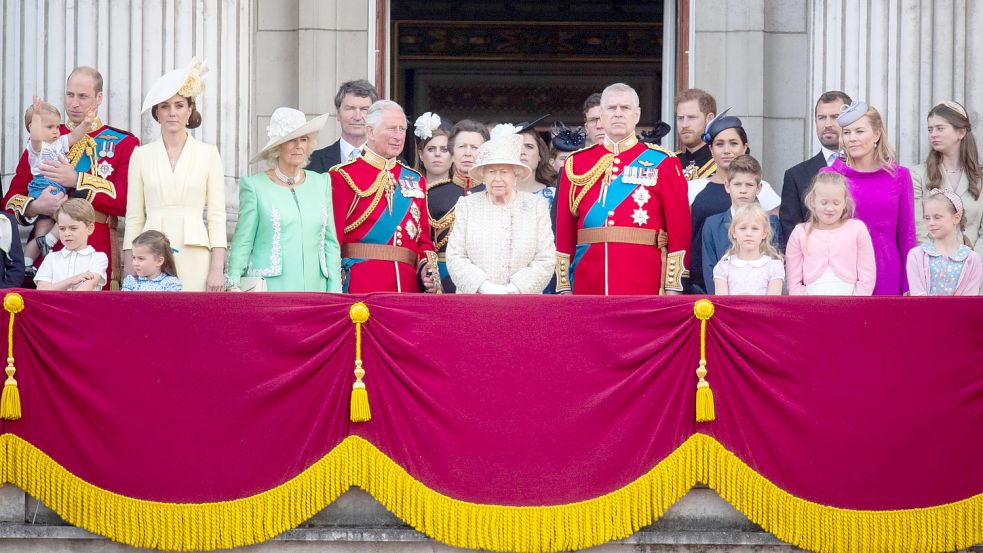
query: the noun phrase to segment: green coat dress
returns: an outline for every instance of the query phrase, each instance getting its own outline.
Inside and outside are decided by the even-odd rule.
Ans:
[[[340,248],[337,239],[334,223],[330,180],[327,175],[305,170],[306,179],[292,191],[271,181],[265,172],[241,178],[239,182],[239,217],[231,248],[228,265],[227,284],[237,286],[242,276],[265,278],[267,291],[341,292]]]

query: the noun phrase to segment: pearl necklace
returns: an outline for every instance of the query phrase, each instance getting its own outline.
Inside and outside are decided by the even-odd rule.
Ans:
[[[278,162],[274,167],[275,174],[277,178],[286,183],[287,185],[292,187],[297,181],[300,177],[302,173],[300,169],[294,177],[287,177],[284,173],[280,171]]]

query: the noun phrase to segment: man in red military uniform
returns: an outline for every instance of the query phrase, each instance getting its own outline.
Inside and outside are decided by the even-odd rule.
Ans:
[[[397,156],[403,149],[407,128],[406,116],[402,108],[395,102],[384,100],[373,103],[366,116],[367,138],[363,155],[349,162],[340,164],[330,170],[334,216],[341,250],[344,292],[359,293],[380,291],[401,292],[421,292],[421,284],[426,291],[433,291],[436,257],[430,237],[430,229],[426,208],[426,184],[422,175],[398,161]]]
[[[110,261],[107,273],[106,289],[120,289],[119,219],[125,217],[129,158],[140,141],[128,132],[105,125],[96,118],[93,130],[75,144],[68,153],[68,163],[43,162],[41,166],[42,175],[68,189],[68,194],[52,194],[53,186],[46,190],[36,199],[28,196],[28,188],[32,175],[26,152],[22,156],[9,189],[3,200],[4,209],[13,214],[21,225],[30,226],[39,215],[53,216],[59,206],[71,197],[84,199],[91,203],[96,212],[95,229],[88,242],[95,250],[106,254]],[[78,67],[69,75],[65,95],[65,106],[68,122],[60,128],[61,134],[68,134],[73,126],[81,124],[89,110],[100,105],[103,98],[103,79],[98,71],[90,67]],[[53,250],[62,248],[59,242]]]
[[[567,160],[561,175],[557,200],[556,244],[557,248],[557,292],[572,292],[576,294],[644,294],[681,293],[689,256],[688,248],[692,238],[686,182],[679,161],[672,153],[658,146],[639,143],[634,130],[641,116],[637,93],[629,86],[619,83],[607,87],[602,94],[601,120],[605,133],[604,141],[574,153]]]

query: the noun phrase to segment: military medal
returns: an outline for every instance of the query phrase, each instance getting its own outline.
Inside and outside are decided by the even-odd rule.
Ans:
[[[411,239],[416,240],[418,231],[416,224],[412,221],[407,221],[405,225],[406,231],[408,235]]]
[[[113,158],[115,154],[116,143],[114,142],[105,141],[104,146],[106,149],[106,153],[104,157]]]
[[[103,160],[99,164],[97,168],[97,173],[101,178],[106,179],[113,173],[114,169],[112,165],[107,162],[108,161]]]
[[[419,207],[414,203],[410,207],[410,213],[414,221],[419,223],[420,219],[420,215],[421,215]]]
[[[646,188],[642,187],[643,188],[638,188],[633,192],[632,197],[636,204],[641,208],[650,200],[651,196],[649,192]]]
[[[645,209],[639,208],[635,209],[632,215],[633,222],[639,226],[643,226],[647,223],[649,219],[649,215]]]
[[[101,144],[102,144],[101,148],[98,153],[99,158],[103,158],[107,157],[107,151],[106,149],[108,141],[104,140],[102,140]]]

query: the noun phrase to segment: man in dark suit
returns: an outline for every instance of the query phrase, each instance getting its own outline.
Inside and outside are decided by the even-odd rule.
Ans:
[[[307,169],[324,174],[332,167],[362,155],[366,137],[365,116],[373,103],[379,99],[374,85],[363,79],[342,83],[334,99],[338,121],[341,127],[342,135],[340,139],[331,145],[313,152]]]
[[[816,132],[821,144],[821,150],[815,156],[792,167],[785,172],[779,218],[782,226],[783,250],[792,231],[796,225],[806,221],[809,215],[804,201],[812,180],[822,168],[830,166],[839,152],[839,127],[836,121],[843,106],[852,103],[851,98],[843,92],[834,90],[825,92],[820,96],[815,109],[815,118]]]

